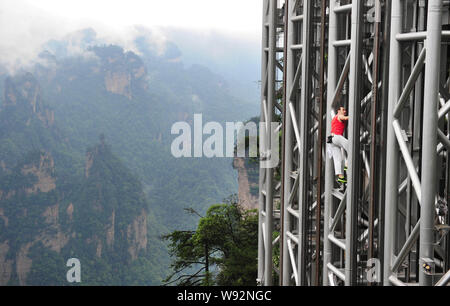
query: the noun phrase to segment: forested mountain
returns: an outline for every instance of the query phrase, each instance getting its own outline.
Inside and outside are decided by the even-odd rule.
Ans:
[[[67,284],[65,262],[72,257],[80,259],[82,267],[82,284],[91,285],[159,284],[166,275],[169,262],[166,248],[159,236],[177,228],[196,227],[196,217],[185,214],[183,208],[190,207],[204,213],[208,207],[237,191],[237,174],[232,167],[232,159],[174,158],[169,149],[174,136],[170,134],[172,123],[185,121],[191,124],[195,113],[202,113],[204,121],[239,121],[254,116],[256,102],[241,100],[223,78],[201,65],[185,67],[180,60],[181,52],[174,43],[167,43],[163,52],[155,50],[154,42],[145,37],[137,37],[135,44],[138,50],[126,52],[122,46],[106,44],[98,40],[92,29],[82,31],[63,40],[47,42],[37,65],[25,72],[18,72],[13,76],[1,74],[0,131],[0,284],[24,284],[28,285]]]

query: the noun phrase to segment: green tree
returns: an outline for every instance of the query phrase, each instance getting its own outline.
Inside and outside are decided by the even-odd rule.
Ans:
[[[242,286],[249,285],[255,285],[257,270],[257,237],[258,223],[256,210],[246,211],[239,204],[235,195],[224,200],[225,204],[217,204],[210,207],[205,216],[200,218],[197,229],[193,231],[175,231],[163,238],[169,241],[169,253],[174,259],[171,265],[173,273],[165,280],[165,284],[190,285],[224,285],[231,286],[238,285]]]
[[[204,254],[202,251],[202,246],[196,244],[193,238],[195,231],[175,231],[167,235],[163,236],[163,239],[170,241],[169,246],[169,252],[170,256],[176,259],[170,264],[173,271],[163,282],[166,285],[176,283],[181,286],[197,285],[201,284],[206,275],[206,261],[202,258]],[[193,272],[195,267],[196,267],[195,272]]]

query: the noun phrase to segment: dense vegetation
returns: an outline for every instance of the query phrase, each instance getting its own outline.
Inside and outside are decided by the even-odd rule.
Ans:
[[[236,196],[232,196],[225,200],[223,204],[217,204],[210,207],[205,216],[200,218],[196,231],[183,231],[177,230],[163,237],[169,241],[170,254],[173,258],[172,266],[173,272],[165,281],[166,284],[175,284],[183,286],[190,285],[255,286],[257,277],[258,221],[256,210],[246,211],[239,206]]]
[[[192,232],[199,217],[185,214],[183,208],[191,207],[203,215],[211,203],[216,203],[237,190],[237,174],[232,168],[230,159],[185,158],[177,159],[171,155],[170,146],[174,136],[169,133],[174,122],[185,121],[191,124],[194,113],[203,113],[203,121],[235,121],[250,117],[257,109],[250,103],[237,98],[225,80],[202,66],[185,67],[176,59],[181,54],[174,44],[169,44],[164,54],[157,54],[146,39],[136,40],[140,54],[125,51],[119,46],[102,44],[95,39],[95,33],[89,30],[83,33],[80,45],[86,53],[73,57],[68,50],[73,42],[64,41],[50,41],[41,55],[42,61],[27,73],[19,73],[15,76],[0,75],[2,94],[0,98],[0,224],[0,262],[10,274],[6,284],[53,285],[66,285],[65,273],[67,269],[65,262],[72,257],[79,258],[82,264],[82,285],[157,285],[167,277],[170,262],[167,249],[160,236],[184,227]],[[135,232],[142,233],[142,224],[146,225],[146,241]],[[224,265],[214,258],[213,266]],[[143,211],[147,220],[141,219]]]
[[[38,169],[44,158],[52,158],[44,152],[40,151],[29,153],[25,162],[19,163],[11,173],[0,178],[1,182],[7,182],[5,192],[13,192],[12,196],[0,201],[3,215],[7,216],[7,222],[0,218],[0,241],[8,243],[9,249],[8,258],[12,259],[27,250],[25,257],[32,260],[31,269],[26,277],[26,284],[39,285],[63,285],[68,284],[65,277],[67,270],[65,266],[66,260],[73,257],[78,258],[82,263],[83,285],[156,285],[166,275],[165,267],[159,264],[158,258],[164,255],[164,245],[158,237],[164,230],[150,210],[148,202],[139,181],[110,150],[109,146],[103,142],[88,150],[88,155],[93,160],[88,177],[81,177],[71,186],[73,191],[66,195],[62,189],[57,188],[49,192],[38,191],[34,192],[26,191],[39,180],[34,174],[23,175],[23,169],[31,168]],[[147,219],[145,227],[138,230],[146,234],[151,231],[147,240],[137,236],[132,225],[143,213]],[[7,284],[14,285],[23,284],[18,273],[13,275]],[[142,248],[136,247],[137,239],[141,239]],[[135,259],[130,252],[130,248],[136,250]],[[56,206],[56,215],[51,215],[51,209]],[[72,205],[73,213],[69,212]],[[55,173],[49,173],[53,178]],[[52,170],[47,168],[42,171]],[[112,231],[113,235],[107,236]]]

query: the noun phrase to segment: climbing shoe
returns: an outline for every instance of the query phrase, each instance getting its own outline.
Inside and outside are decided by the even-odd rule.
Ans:
[[[339,177],[337,181],[338,181],[338,183],[346,184],[347,182],[346,178],[344,176],[343,178]]]
[[[338,186],[338,188],[337,188],[340,192],[344,192],[346,189],[346,183],[342,182],[338,180],[337,182]]]

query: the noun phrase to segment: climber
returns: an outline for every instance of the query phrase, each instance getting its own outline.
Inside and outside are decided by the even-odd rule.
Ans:
[[[334,162],[335,173],[337,181],[342,187],[347,183],[342,167],[342,163],[345,159],[342,153],[342,149],[344,149],[346,155],[348,148],[348,141],[343,135],[349,118],[346,114],[346,110],[345,107],[339,107],[337,114],[332,120],[331,125],[331,136],[329,136],[327,141],[330,145],[332,155]]]

